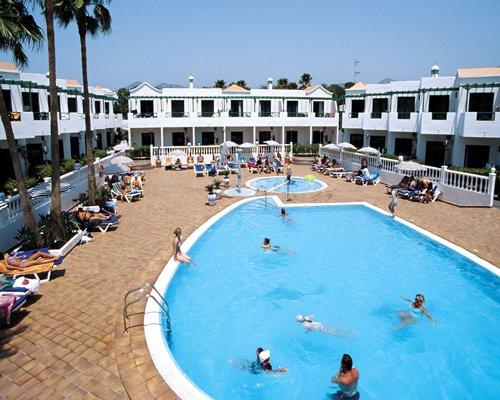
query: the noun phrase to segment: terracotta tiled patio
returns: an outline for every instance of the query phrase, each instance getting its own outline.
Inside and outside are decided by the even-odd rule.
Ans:
[[[118,229],[105,234],[95,233],[93,242],[75,248],[67,258],[53,280],[43,286],[39,293],[16,319],[10,328],[0,330],[0,399],[7,399],[173,399],[177,398],[162,381],[150,359],[141,326],[133,328],[124,336],[121,317],[123,297],[127,289],[147,281],[153,283],[171,254],[172,231],[178,226],[183,227],[186,236],[208,218],[236,200],[223,198],[215,207],[205,206],[206,198],[204,187],[209,178],[195,178],[192,171],[178,171],[148,170],[144,198],[137,202],[120,204],[119,212],[123,215]],[[500,230],[500,213],[498,209],[474,208],[460,208],[440,202],[429,204],[421,204],[402,200],[397,209],[399,216],[459,245],[496,265],[500,264],[500,248],[497,243]],[[307,195],[294,195],[292,202],[316,202],[367,201],[386,210],[389,199],[384,186],[364,187],[344,182],[340,179],[324,178],[328,185],[327,190]],[[301,175],[309,173],[307,166],[293,165],[294,173]],[[139,324],[142,316],[138,315],[130,321]],[[145,304],[140,304],[135,311],[143,311]],[[244,179],[250,178],[245,171]]]

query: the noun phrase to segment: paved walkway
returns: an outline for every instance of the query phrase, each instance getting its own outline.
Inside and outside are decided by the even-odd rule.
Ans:
[[[123,216],[117,230],[105,234],[94,233],[94,242],[76,247],[63,263],[63,268],[51,282],[47,283],[9,329],[0,330],[0,399],[171,399],[177,398],[164,383],[157,373],[149,357],[141,327],[132,328],[129,335],[122,335],[121,317],[123,297],[127,289],[147,281],[154,281],[171,254],[172,231],[180,225],[187,236],[208,218],[236,200],[223,198],[215,207],[207,207],[204,186],[209,178],[195,178],[192,171],[170,172],[156,169],[148,171],[144,198],[132,204],[121,203],[119,211]],[[425,205],[402,200],[398,207],[398,215],[465,248],[496,265],[500,265],[500,247],[497,242],[500,229],[500,210],[493,208],[460,208],[440,202]],[[364,200],[385,209],[390,201],[383,185],[376,187],[364,187],[344,182],[338,179],[323,178],[329,185],[327,190],[307,195],[294,195],[292,202],[331,202]],[[294,166],[294,172],[299,175],[310,173],[306,166]],[[142,316],[138,315],[130,321],[140,323]],[[143,311],[144,305],[140,304],[136,312]],[[249,177],[245,171],[244,180]]]

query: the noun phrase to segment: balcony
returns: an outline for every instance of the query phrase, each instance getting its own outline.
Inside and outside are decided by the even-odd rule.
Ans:
[[[47,112],[33,112],[33,119],[36,120],[48,120],[49,118],[49,113]]]
[[[454,133],[454,126],[456,113],[454,112],[443,113],[431,112],[421,112],[420,129],[421,134],[451,135],[455,134]]]
[[[197,115],[198,117],[203,118],[216,118],[221,116],[220,111],[216,111],[218,112],[199,112]]]
[[[461,114],[458,126],[457,134],[467,137],[494,138],[500,138],[500,112],[466,112]]]
[[[157,118],[157,114],[156,114],[152,112],[144,112],[140,113],[133,113],[133,117],[136,118]]]
[[[259,112],[258,115],[260,117],[279,117],[280,115],[280,113],[278,112]]]
[[[172,112],[169,112],[165,113],[166,118],[184,118],[189,117],[189,113],[181,111],[176,111]]]
[[[64,112],[59,112],[58,115],[60,120],[69,120],[70,118],[70,113]]]
[[[251,112],[233,111],[229,111],[229,117],[249,117],[251,116]]]
[[[364,116],[364,112],[352,112],[348,113],[344,113],[343,116],[342,124],[343,128],[358,129],[362,129],[363,125]]]
[[[417,132],[417,126],[418,112],[390,112],[389,115],[389,130],[397,132]]]
[[[308,114],[303,112],[287,112],[287,117],[294,117],[292,118],[299,117],[308,117]]]
[[[384,131],[388,130],[388,112],[372,112],[369,114],[365,113],[362,123],[362,128],[368,130],[384,130]]]

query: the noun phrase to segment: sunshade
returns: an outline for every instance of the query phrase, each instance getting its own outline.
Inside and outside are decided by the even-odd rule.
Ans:
[[[127,141],[122,141],[121,143],[113,147],[114,150],[117,151],[121,151],[128,150],[132,149],[131,145],[130,147]]]
[[[123,156],[118,156],[113,158],[110,162],[113,164],[117,164],[121,165],[133,163],[134,162],[131,158],[121,155]]]
[[[110,164],[104,168],[104,172],[107,174],[122,174],[128,172],[129,172],[130,169],[127,166],[119,164]]]
[[[221,146],[225,146],[229,148],[236,147],[238,147],[238,144],[234,142],[230,141],[226,141],[221,144]]]
[[[270,146],[280,146],[280,143],[277,142],[273,140],[266,140],[268,141],[264,141],[264,143]]]
[[[339,146],[337,147],[344,149],[351,149],[356,150],[356,147],[353,145],[347,142],[343,142],[336,145]]]
[[[254,148],[258,146],[252,143],[246,142],[238,146],[241,148],[245,149]]]
[[[329,150],[334,150],[339,149],[339,146],[333,143],[329,143],[331,144],[328,144],[324,146],[322,146],[322,149]]]
[[[395,167],[399,170],[408,171],[423,171],[427,169],[425,166],[416,162],[410,161],[402,161]]]
[[[359,152],[371,154],[379,154],[379,151],[376,149],[372,147],[364,147],[358,150],[358,152]]]

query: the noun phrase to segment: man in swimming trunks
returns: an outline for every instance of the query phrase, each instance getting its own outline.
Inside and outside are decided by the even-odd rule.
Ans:
[[[353,362],[351,356],[348,354],[344,354],[342,357],[339,372],[331,378],[332,383],[338,384],[341,394],[341,398],[354,398],[358,395],[357,388],[359,377],[359,372],[357,368],[353,368]]]

